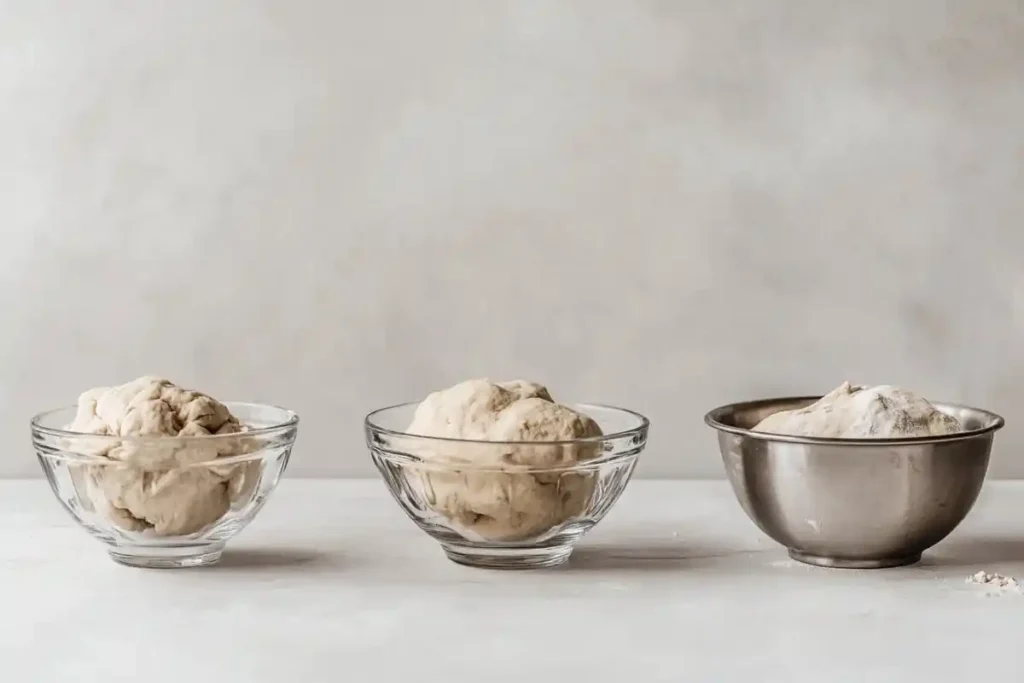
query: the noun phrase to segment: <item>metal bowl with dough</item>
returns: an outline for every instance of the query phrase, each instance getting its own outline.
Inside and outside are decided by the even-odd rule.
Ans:
[[[984,410],[952,404],[934,404],[938,410],[958,418],[965,431],[939,436],[886,439],[833,439],[780,435],[751,430],[768,415],[809,405],[821,397],[772,398],[728,405],[711,410],[704,421],[717,431],[720,451],[732,489],[749,518],[767,535],[787,548],[792,559],[815,565],[842,568],[884,568],[919,562],[923,552],[950,534],[970,511],[981,489],[987,471],[994,435],[1005,423],[1002,417]]]
[[[394,499],[419,527],[440,543],[449,560],[469,566],[506,569],[548,567],[567,561],[576,542],[606,515],[624,490],[646,444],[649,425],[647,418],[629,410],[581,403],[570,407],[596,421],[604,435],[564,441],[485,441],[421,436],[404,432],[419,404],[409,403],[373,411],[365,418],[365,434],[371,457]]]
[[[253,520],[275,487],[288,462],[297,433],[299,419],[292,411],[265,405],[242,403],[224,404],[248,430],[229,434],[185,436],[126,436],[87,434],[64,429],[76,416],[75,406],[42,413],[31,420],[32,443],[45,475],[59,501],[84,529],[107,546],[110,556],[121,564],[149,568],[174,568],[210,565],[219,561],[226,542]]]

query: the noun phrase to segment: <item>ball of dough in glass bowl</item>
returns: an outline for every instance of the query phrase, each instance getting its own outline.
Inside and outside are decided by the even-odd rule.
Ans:
[[[366,419],[367,440],[375,463],[398,502],[419,526],[438,539],[451,559],[466,564],[497,567],[548,566],[566,561],[577,539],[601,519],[622,492],[646,443],[648,420],[632,411],[602,406],[556,404],[546,387],[528,381],[496,382],[477,378],[431,394],[419,404],[405,404],[373,412]]]
[[[292,412],[277,407],[242,403],[222,403],[200,392],[184,389],[159,377],[143,377],[122,385],[89,390],[80,396],[77,406],[43,413],[31,420],[35,451],[51,486],[67,509],[90,533],[108,545],[112,558],[127,565],[149,567],[178,567],[208,565],[219,559],[226,541],[248,524],[265,502],[287,464],[296,435],[298,418]]]

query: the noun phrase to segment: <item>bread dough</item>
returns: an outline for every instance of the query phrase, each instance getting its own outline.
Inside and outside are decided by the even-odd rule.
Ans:
[[[495,383],[485,379],[474,379],[429,395],[418,407],[407,432],[415,435],[493,443],[415,443],[415,454],[428,464],[419,478],[427,505],[462,529],[489,541],[512,542],[537,536],[586,511],[597,481],[593,472],[531,471],[540,468],[563,469],[596,457],[600,452],[599,443],[562,443],[518,445],[514,442],[562,442],[603,435],[599,425],[591,418],[554,401],[545,386],[521,380]]]
[[[886,385],[868,388],[844,383],[811,405],[797,410],[783,411],[770,415],[754,427],[754,431],[788,435],[828,438],[894,438],[919,437],[949,434],[963,431],[963,427],[957,419],[938,410],[926,400],[908,391]]]
[[[192,534],[221,519],[234,501],[249,497],[259,477],[259,462],[188,468],[184,467],[250,452],[251,448],[244,438],[203,441],[185,438],[142,440],[100,440],[76,437],[71,450],[117,462],[110,464],[84,466],[86,493],[97,511],[119,527],[134,532],[150,531],[160,537]],[[162,378],[146,376],[120,386],[95,388],[80,395],[76,417],[66,430],[77,433],[129,437],[195,437],[241,433],[246,429],[223,404],[204,394],[182,388]]]

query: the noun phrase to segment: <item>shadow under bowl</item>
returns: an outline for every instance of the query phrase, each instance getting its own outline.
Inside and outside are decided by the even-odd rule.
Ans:
[[[959,419],[966,431],[950,435],[892,439],[829,439],[780,435],[750,431],[759,421],[776,412],[806,407],[821,397],[791,397],[732,404],[709,411],[704,421],[717,431],[719,447],[730,484],[745,513],[767,535],[787,548],[792,559],[815,565],[840,568],[881,568],[905,565],[920,561],[923,552],[950,534],[974,506],[986,475],[994,435],[1004,424],[1002,417],[984,410],[952,404],[933,404],[940,410]]]

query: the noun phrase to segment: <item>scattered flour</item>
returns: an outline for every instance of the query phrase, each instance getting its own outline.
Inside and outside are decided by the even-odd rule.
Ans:
[[[995,573],[990,573],[983,571],[978,572],[966,578],[965,582],[969,584],[981,585],[1019,593],[1024,593],[1024,586],[1014,578]]]

